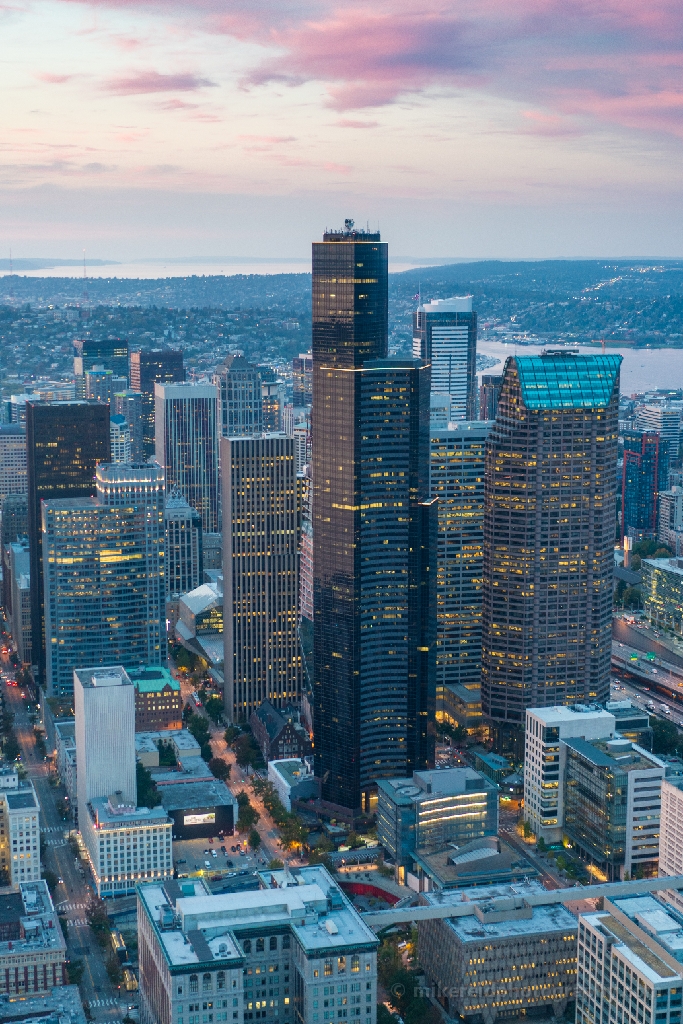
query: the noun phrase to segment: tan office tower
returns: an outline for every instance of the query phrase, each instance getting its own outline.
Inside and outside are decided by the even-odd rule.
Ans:
[[[262,436],[222,438],[220,452],[223,483],[223,520],[232,527],[224,530],[223,565],[224,586],[225,700],[226,714],[234,721],[247,721],[253,710],[267,699],[280,708],[299,698],[301,667],[297,633],[298,538],[295,441],[283,434],[267,434]]]

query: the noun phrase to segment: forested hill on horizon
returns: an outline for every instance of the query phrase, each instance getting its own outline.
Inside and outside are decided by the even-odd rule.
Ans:
[[[71,373],[72,339],[87,336],[118,336],[127,338],[131,346],[152,347],[167,344],[184,348],[187,366],[200,373],[210,371],[227,352],[238,348],[256,362],[284,363],[310,346],[311,316],[311,278],[307,273],[267,275],[195,276],[148,279],[35,277],[16,275],[0,277],[0,368],[12,373],[19,356],[26,375]],[[412,318],[418,293],[425,300],[470,293],[479,316],[480,338],[579,343],[600,339],[634,345],[683,347],[683,260],[552,260],[512,262],[490,260],[419,268],[389,275],[389,340],[391,353],[408,356],[411,352]]]

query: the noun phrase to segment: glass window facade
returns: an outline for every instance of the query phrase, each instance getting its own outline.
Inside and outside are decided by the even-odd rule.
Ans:
[[[429,425],[429,367],[418,360],[387,360],[387,247],[376,233],[352,232],[329,233],[313,247],[313,406],[312,502],[314,582],[314,720],[316,739],[316,772],[322,779],[323,800],[358,812],[369,799],[377,778],[396,776],[432,763],[434,735],[434,584],[435,504],[428,501]]]
[[[496,419],[487,441],[484,528],[482,699],[484,713],[494,720],[523,725],[525,708],[607,700],[609,693],[614,535],[616,512],[616,462],[620,356],[575,356],[566,352],[507,359]]]

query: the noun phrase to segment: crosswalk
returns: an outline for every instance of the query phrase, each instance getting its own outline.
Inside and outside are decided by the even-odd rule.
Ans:
[[[91,1000],[89,1003],[90,1008],[101,1008],[115,1006],[119,1006],[120,1004],[118,999],[114,998],[106,998],[104,999],[99,999]],[[114,1022],[110,1022],[110,1024],[114,1024]]]
[[[67,927],[84,927],[88,925],[87,919],[83,918],[77,918],[75,919],[67,919]]]
[[[65,830],[63,826],[45,826],[41,828],[41,833],[60,833],[63,835]]]
[[[46,845],[49,847],[56,848],[63,847],[67,845],[67,840],[63,839],[56,838],[58,839],[50,839],[46,840]]]
[[[60,904],[60,912],[66,911],[69,912],[76,910],[80,910],[84,909],[88,906],[85,902],[79,903],[66,902],[68,903]]]

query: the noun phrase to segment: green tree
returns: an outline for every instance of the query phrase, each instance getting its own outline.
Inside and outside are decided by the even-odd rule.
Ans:
[[[67,960],[66,967],[69,984],[76,985],[80,984],[84,971],[84,963],[82,959],[76,959],[68,961]]]
[[[236,738],[240,733],[240,729],[234,725],[229,725],[224,734],[224,738],[227,745],[231,746]]]
[[[160,766],[176,767],[177,762],[177,757],[173,745],[169,742],[161,740],[158,745],[159,755],[159,762]]]
[[[522,830],[524,837],[528,839],[532,836],[532,829],[530,823],[525,819],[522,825]]]
[[[151,808],[158,806],[161,802],[161,798],[158,793],[156,785],[152,779],[150,770],[143,765],[138,760],[136,763],[136,772],[137,794],[138,805]]]
[[[539,853],[543,853],[547,851],[547,846],[543,837],[539,837],[536,846]]]
[[[237,737],[233,743],[233,747],[238,765],[243,768],[250,767],[259,767],[263,766],[263,761],[260,749],[254,740],[252,735],[246,733],[242,733]]]
[[[19,744],[13,731],[10,733],[6,735],[3,745],[3,753],[5,760],[11,762],[17,759],[21,752]]]
[[[384,1003],[379,1003],[377,1006],[377,1017],[376,1015],[377,1024],[397,1024],[397,1017],[388,1009]]]
[[[301,847],[306,841],[308,834],[303,824],[297,816],[292,814],[288,816],[287,820],[280,826],[280,842],[284,849],[291,849],[297,847]]]
[[[284,866],[284,862],[278,858],[274,858],[269,861],[268,868],[273,871],[277,870],[281,870]]]
[[[206,712],[210,719],[216,724],[218,724],[224,711],[224,702],[219,696],[213,695],[206,700],[205,705],[204,704]]]
[[[227,780],[230,776],[231,768],[231,764],[223,758],[217,757],[213,757],[208,761],[208,766],[213,775],[220,780],[223,781]]]
[[[249,834],[248,841],[250,846],[254,851],[258,850],[261,845],[261,837],[256,829],[252,829]]]
[[[260,819],[259,812],[248,803],[239,807],[239,811],[237,824],[238,832],[243,833],[251,831]]]
[[[86,919],[98,942],[102,946],[106,945],[109,941],[109,937],[111,932],[111,924],[109,919],[104,901],[93,893],[91,893],[85,908]]]
[[[110,981],[114,986],[118,986],[120,983],[123,977],[121,965],[118,956],[112,952],[107,958],[105,964],[106,970]]]
[[[653,732],[653,753],[668,755],[675,754],[681,741],[676,727],[673,722],[664,720],[651,715],[649,722]]]
[[[46,883],[51,896],[54,894],[58,884],[58,877],[55,872],[49,869],[44,869],[42,872],[42,876]]]

